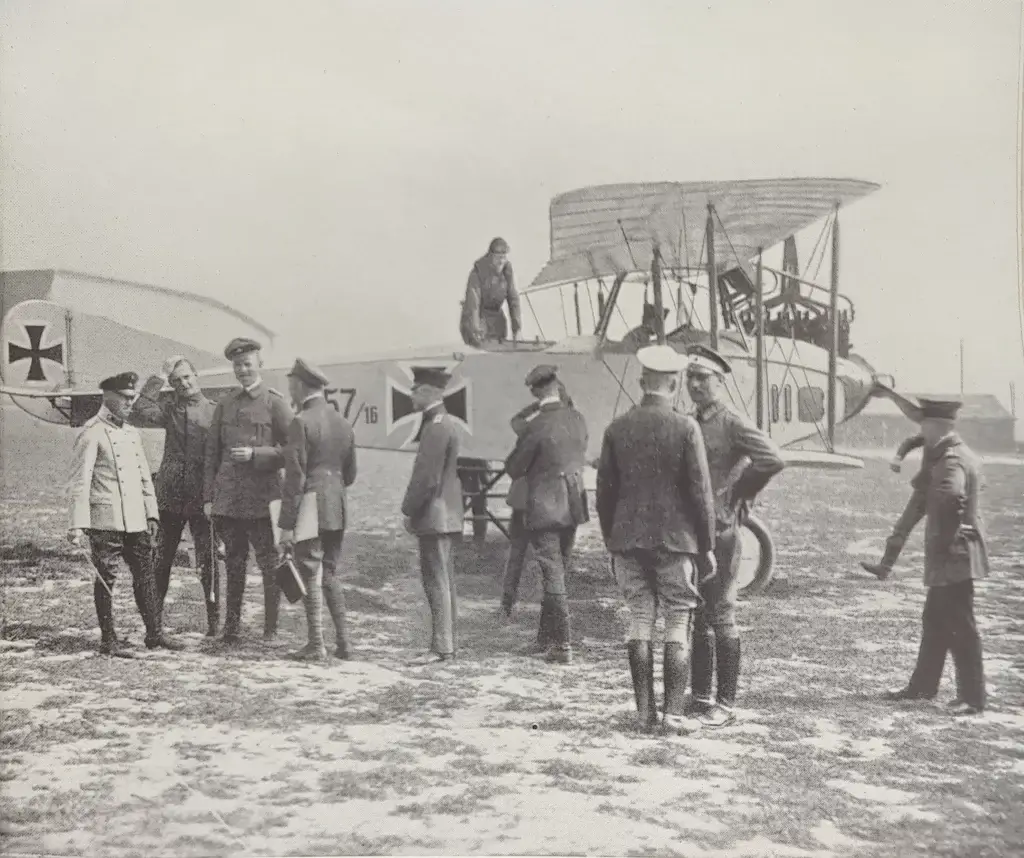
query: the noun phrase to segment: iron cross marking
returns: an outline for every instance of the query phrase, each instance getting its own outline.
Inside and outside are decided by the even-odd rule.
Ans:
[[[14,343],[8,343],[8,363],[12,364],[17,361],[27,359],[31,361],[27,381],[45,381],[46,377],[42,367],[42,359],[46,359],[63,364],[63,349],[61,343],[47,348],[41,348],[42,338],[47,326],[43,325],[27,325],[23,326],[29,339],[30,345],[28,349]]]
[[[465,384],[443,397],[443,403],[446,411],[452,416],[467,422],[467,401]],[[402,391],[392,388],[392,412],[395,422],[415,412],[411,397]],[[421,416],[417,431],[413,440],[417,443],[421,438],[424,426]]]

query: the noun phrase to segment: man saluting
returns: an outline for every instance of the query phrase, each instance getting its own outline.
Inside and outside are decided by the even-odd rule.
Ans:
[[[430,650],[414,662],[424,664],[450,660],[455,656],[455,631],[457,623],[456,589],[452,561],[452,535],[462,533],[464,516],[461,483],[458,477],[459,436],[456,426],[444,409],[443,394],[452,376],[438,368],[414,368],[411,395],[414,409],[422,412],[423,427],[411,477],[401,507],[407,530],[418,537],[422,578],[432,617],[432,634]]]
[[[112,608],[112,592],[116,578],[118,560],[123,559],[132,574],[134,598],[146,628],[145,644],[147,648],[183,649],[182,645],[164,637],[151,559],[152,545],[158,534],[159,514],[149,465],[137,430],[126,422],[136,397],[137,373],[127,372],[100,381],[103,400],[99,413],[87,422],[76,439],[69,487],[70,515],[69,542],[78,547],[83,533],[88,535],[92,561],[97,571],[94,587],[94,601],[101,634],[100,654],[132,658],[134,654],[119,644],[115,635]]]

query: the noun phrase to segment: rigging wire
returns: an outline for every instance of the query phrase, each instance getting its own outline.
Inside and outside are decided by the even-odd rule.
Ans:
[[[1024,191],[1024,150],[1021,146],[1022,134],[1024,134],[1024,81],[1024,5],[1021,6],[1018,51],[1018,89],[1017,112],[1017,138],[1018,142],[1016,172],[1017,185],[1016,204],[1017,248],[1017,278],[1018,316],[1021,350],[1024,358],[1024,277],[1022,277],[1022,263],[1024,263],[1024,233],[1021,229],[1024,218],[1022,195]]]

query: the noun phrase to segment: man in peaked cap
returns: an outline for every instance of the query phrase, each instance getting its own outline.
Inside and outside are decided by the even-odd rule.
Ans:
[[[719,727],[732,722],[740,669],[740,639],[736,618],[740,553],[739,532],[756,496],[785,466],[778,449],[766,434],[727,405],[722,379],[732,371],[729,363],[714,350],[701,344],[687,349],[689,360],[686,370],[687,389],[694,406],[694,415],[701,430],[714,492],[716,532],[715,546],[717,574],[702,583],[700,590],[703,602],[695,614],[690,711],[706,726]],[[712,699],[712,683],[717,673],[716,694]]]
[[[215,408],[207,440],[204,461],[204,512],[212,518],[216,532],[224,542],[226,554],[226,614],[222,640],[231,645],[239,640],[249,546],[253,547],[264,584],[264,641],[276,637],[280,595],[274,575],[277,560],[268,502],[280,497],[280,470],[284,464],[283,449],[287,441],[292,412],[282,395],[265,384],[261,375],[262,362],[259,342],[242,336],[232,340],[225,349],[225,356],[230,359],[240,388],[225,394]]]
[[[448,661],[455,656],[457,617],[456,586],[452,561],[452,537],[462,533],[464,516],[461,484],[458,475],[459,437],[455,422],[446,414],[442,396],[452,376],[439,368],[418,368],[413,369],[412,403],[415,410],[422,412],[423,428],[411,476],[401,506],[407,530],[418,538],[422,579],[432,618],[431,644],[428,652],[416,658],[415,663],[424,664]]]
[[[671,733],[688,733],[700,726],[684,712],[694,611],[699,602],[696,567],[713,574],[715,537],[713,497],[702,435],[693,419],[673,407],[685,359],[668,345],[655,345],[640,350],[642,401],[612,421],[604,433],[597,477],[597,510],[605,545],[613,557],[615,574],[629,615],[626,643],[640,730],[655,730],[659,721],[654,689],[654,634],[659,604],[664,614],[664,728]]]
[[[308,643],[291,657],[301,661],[326,659],[322,621],[322,604],[326,600],[335,630],[335,657],[349,659],[344,598],[340,576],[340,564],[343,538],[347,520],[346,489],[356,478],[357,468],[353,429],[346,419],[326,401],[323,393],[330,380],[321,370],[299,357],[289,373],[290,394],[298,412],[290,425],[287,445],[284,450],[285,472],[280,518],[281,544],[285,552],[293,552],[301,570],[307,593],[304,600],[307,617]],[[302,497],[309,492],[316,492],[318,536],[294,544],[294,530]]]
[[[508,327],[503,308],[507,301],[513,337],[517,339],[521,326],[520,302],[511,264],[508,259],[509,245],[501,238],[495,238],[491,242],[486,255],[476,260],[468,278],[460,328],[464,340],[468,345],[479,347],[484,341],[503,342],[507,339]]]
[[[68,538],[77,547],[83,533],[88,535],[92,560],[97,572],[94,584],[94,599],[101,635],[100,654],[131,658],[133,654],[118,642],[114,631],[112,596],[119,559],[124,561],[132,575],[135,600],[146,629],[145,644],[148,649],[161,648],[179,651],[183,646],[164,637],[152,565],[152,546],[158,535],[159,513],[150,470],[138,431],[126,422],[137,395],[136,386],[139,377],[133,372],[125,372],[100,381],[103,403],[97,415],[86,422],[75,443],[69,484],[70,518]]]
[[[512,480],[525,479],[526,489],[523,523],[542,573],[543,592],[537,644],[529,649],[556,664],[570,664],[572,660],[569,612],[565,578],[577,527],[589,520],[583,476],[588,438],[586,423],[581,413],[566,404],[560,397],[556,366],[539,365],[527,374],[525,382],[538,404],[537,414],[524,428],[504,466]]]
[[[194,367],[183,355],[175,355],[166,359],[159,373],[151,376],[144,385],[128,419],[136,427],[165,429],[164,450],[155,486],[160,516],[160,539],[155,572],[158,600],[162,608],[168,590],[172,567],[184,527],[188,524],[195,548],[197,566],[201,568],[207,615],[207,637],[213,637],[218,633],[219,603],[216,598],[215,559],[211,550],[210,521],[203,513],[203,484],[205,445],[216,405],[203,395]],[[164,384],[170,384],[171,392],[163,392]]]
[[[922,635],[915,669],[906,687],[884,694],[890,700],[932,699],[937,694],[947,651],[953,655],[956,679],[956,698],[948,705],[955,715],[976,715],[983,711],[986,704],[981,642],[973,612],[974,580],[988,576],[989,566],[980,508],[981,469],[976,457],[955,432],[955,418],[961,404],[958,400],[921,399],[921,428],[929,468],[925,491],[925,559],[924,582],[927,592],[922,619]]]
[[[653,304],[644,303],[641,325],[629,331],[623,338],[621,342],[622,347],[630,351],[635,351],[651,343],[656,339],[658,328],[657,311]],[[663,308],[663,320],[669,316],[669,308]]]

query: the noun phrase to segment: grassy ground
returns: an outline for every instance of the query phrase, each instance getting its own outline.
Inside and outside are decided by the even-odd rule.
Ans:
[[[250,575],[244,614],[250,642],[231,653],[205,641],[199,585],[187,568],[176,570],[165,620],[189,646],[187,652],[151,654],[132,662],[99,658],[88,563],[61,540],[65,524],[61,488],[72,436],[2,412],[2,605],[0,637],[0,805],[6,825],[0,851],[108,856],[435,853],[490,854],[668,854],[701,856],[1006,855],[1024,852],[1024,656],[1024,570],[1021,565],[1023,467],[991,465],[985,499],[996,572],[978,591],[977,610],[984,639],[991,708],[981,719],[954,721],[941,710],[952,689],[950,665],[940,705],[887,705],[876,692],[906,680],[916,651],[921,604],[920,533],[909,543],[898,578],[882,584],[855,573],[856,560],[874,555],[908,494],[907,477],[894,477],[877,461],[852,474],[788,471],[767,492],[761,512],[773,527],[788,585],[742,605],[745,659],[739,724],[698,738],[641,737],[631,731],[632,698],[623,646],[621,609],[593,528],[584,531],[570,595],[578,661],[568,669],[509,654],[530,640],[537,622],[537,581],[528,573],[521,610],[509,625],[494,619],[503,544],[461,545],[457,556],[461,659],[447,667],[415,668],[405,664],[426,642],[426,615],[413,540],[402,532],[396,508],[410,462],[366,453],[352,502],[356,521],[345,547],[347,596],[356,661],[324,667],[294,665],[281,657],[304,638],[301,605],[285,608],[280,644],[258,643],[263,603],[257,574]],[[138,646],[143,632],[124,573],[114,600],[119,629]]]

